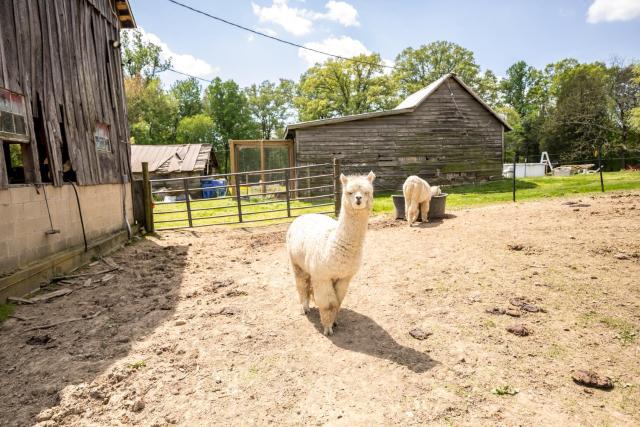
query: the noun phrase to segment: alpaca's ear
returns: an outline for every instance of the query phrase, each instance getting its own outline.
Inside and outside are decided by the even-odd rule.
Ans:
[[[367,176],[368,181],[371,183],[375,180],[376,176],[375,175],[371,170]]]
[[[348,181],[348,178],[343,174],[340,175],[340,180],[342,184],[342,185],[346,185]]]

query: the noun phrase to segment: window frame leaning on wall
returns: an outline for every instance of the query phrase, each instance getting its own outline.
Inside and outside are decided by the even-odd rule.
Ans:
[[[30,183],[36,180],[32,166],[31,147],[31,139],[24,95],[0,86],[0,188],[6,188],[8,185]],[[19,146],[23,172],[21,182],[11,182],[13,172],[9,168],[13,165],[10,156],[10,146]]]

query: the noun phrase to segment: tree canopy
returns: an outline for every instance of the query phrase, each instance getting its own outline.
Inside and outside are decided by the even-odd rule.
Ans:
[[[297,81],[282,79],[276,82],[266,81],[243,88],[234,81],[216,78],[203,88],[195,77],[177,81],[168,89],[164,89],[157,75],[171,66],[171,60],[162,60],[160,47],[142,39],[141,32],[123,32],[123,66],[125,70],[125,86],[132,141],[137,144],[212,143],[224,171],[227,166],[229,139],[281,138],[285,124],[299,120],[306,121],[390,109],[411,93],[421,89],[447,73],[454,72],[486,102],[504,116],[514,130],[505,134],[505,159],[510,161],[515,153],[532,156],[545,149],[564,161],[593,160],[595,148],[603,143],[606,154],[626,155],[640,149],[640,65],[617,60],[608,65],[600,62],[583,64],[572,58],[564,58],[539,69],[521,60],[510,66],[501,79],[490,69],[481,70],[472,51],[449,41],[437,41],[414,48],[408,47],[397,54],[392,72],[383,66],[383,60],[378,53],[355,56],[353,61],[342,59],[329,59],[306,70]]]

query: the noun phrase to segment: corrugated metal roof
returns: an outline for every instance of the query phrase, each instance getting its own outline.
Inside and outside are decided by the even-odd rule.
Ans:
[[[286,138],[290,130],[324,125],[336,123],[367,119],[377,117],[390,115],[403,114],[412,112],[440,87],[447,79],[452,78],[457,82],[505,126],[508,130],[512,129],[503,117],[498,114],[487,104],[469,87],[457,76],[453,72],[443,76],[422,89],[410,95],[392,110],[351,115],[341,117],[302,122],[287,125],[285,129],[285,136]]]
[[[147,162],[149,165],[149,172],[162,173],[203,171],[206,167],[211,154],[212,146],[208,144],[163,145],[134,145],[131,146],[131,164],[133,173],[142,173],[142,162]]]

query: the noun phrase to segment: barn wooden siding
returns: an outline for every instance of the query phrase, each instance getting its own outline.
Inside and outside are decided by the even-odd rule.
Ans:
[[[482,181],[500,177],[502,170],[503,133],[504,125],[460,85],[453,79],[449,79],[412,112],[401,114],[295,129],[296,153],[298,164],[308,164],[330,162],[334,156],[342,158],[344,172],[365,172],[372,168],[378,177],[377,186],[389,189],[399,189],[408,175],[417,174],[432,183],[443,184]]]
[[[120,25],[114,0],[0,0],[0,87],[24,95],[27,108],[27,123],[31,146],[29,158],[23,158],[28,182],[41,182],[36,132],[44,133],[40,138],[47,146],[55,185],[62,185],[62,151],[63,137],[67,142],[70,159],[80,185],[127,182],[130,176],[129,148],[120,51],[112,46],[112,41],[120,41],[119,32]],[[97,122],[109,124],[111,152],[97,151],[94,139]],[[0,188],[7,186],[7,174],[0,149]],[[40,130],[34,128],[34,117],[42,119],[43,125]],[[31,171],[27,170],[30,165],[35,165]]]

